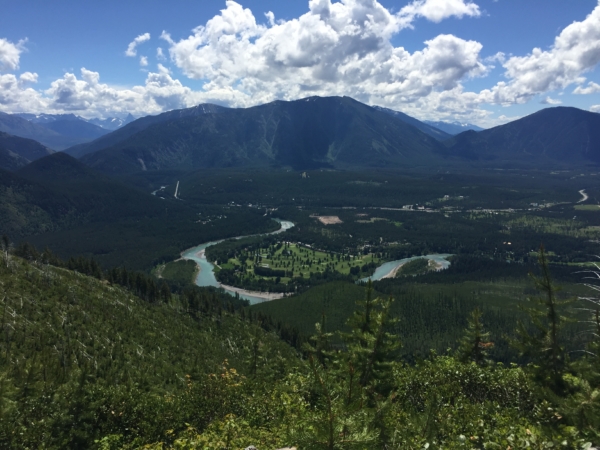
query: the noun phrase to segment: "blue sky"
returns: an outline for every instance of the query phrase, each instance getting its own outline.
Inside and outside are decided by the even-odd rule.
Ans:
[[[87,117],[122,116],[129,112],[137,116],[209,102],[236,107],[246,107],[278,99],[292,100],[312,95],[348,95],[366,103],[400,110],[421,119],[468,121],[489,127],[557,104],[600,112],[600,8],[598,0],[417,0],[407,1],[385,0],[285,0],[238,0],[120,1],[0,1],[0,112],[70,112]],[[126,52],[137,37],[139,43]]]

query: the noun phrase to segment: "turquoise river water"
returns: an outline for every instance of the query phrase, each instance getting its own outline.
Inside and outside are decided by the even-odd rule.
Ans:
[[[205,253],[206,248],[224,241],[223,239],[202,244],[184,251],[181,255],[183,259],[195,261],[199,268],[199,272],[195,281],[196,285],[201,286],[211,286],[223,288],[225,291],[234,296],[239,293],[240,298],[248,300],[252,304],[260,303],[267,300],[269,293],[255,293],[258,295],[252,295],[248,293],[242,292],[238,289],[220,284],[216,279],[214,272],[214,265],[209,262],[206,258]],[[441,265],[441,269],[446,269],[451,263],[445,259],[452,255],[446,254],[433,254],[435,255],[418,256],[387,262],[378,267],[372,276],[363,279],[360,281],[366,281],[370,278],[374,281],[380,280],[401,265],[407,262],[420,258],[424,258],[433,260]],[[279,230],[267,234],[276,234],[284,232],[294,226],[294,223],[285,220],[273,219],[280,223],[281,227]],[[252,235],[233,238],[238,240]]]

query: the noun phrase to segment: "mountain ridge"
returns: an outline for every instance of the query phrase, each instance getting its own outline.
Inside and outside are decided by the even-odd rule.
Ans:
[[[321,167],[384,166],[391,161],[402,164],[424,163],[437,153],[443,154],[443,146],[436,140],[414,127],[390,115],[347,97],[310,97],[305,99],[287,102],[279,101],[244,109],[231,109],[215,114],[197,115],[155,124],[115,145],[84,157],[82,161],[99,170],[109,173],[116,173],[177,168],[288,166],[299,169]]]
[[[0,168],[7,170],[13,171],[28,164],[33,161],[55,152],[34,140],[19,137],[0,131]]]
[[[451,137],[452,135],[445,131],[431,124],[426,121],[420,121],[417,119],[402,112],[378,106],[374,106],[375,109],[385,112],[415,127],[434,138],[441,141],[445,140]]]
[[[525,117],[509,123],[478,132],[466,131],[444,142],[450,154],[472,160],[517,160],[530,161],[544,164],[549,161],[571,164],[600,163],[600,114],[590,112],[571,107],[553,107],[544,109]]]
[[[228,108],[217,105],[207,103],[198,105],[190,108],[169,111],[155,116],[146,116],[130,122],[110,133],[88,143],[81,144],[65,149],[66,153],[77,158],[81,158],[83,156],[116,144],[122,141],[154,124],[185,117],[210,113],[217,113]]]

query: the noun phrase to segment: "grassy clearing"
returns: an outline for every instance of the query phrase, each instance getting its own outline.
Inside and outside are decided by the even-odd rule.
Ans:
[[[197,266],[194,261],[186,260],[179,260],[158,266],[153,270],[153,274],[158,278],[174,282],[180,284],[184,284],[193,283],[197,273]]]
[[[253,274],[256,267],[285,272],[285,276],[280,277],[283,284],[296,277],[309,278],[311,273],[323,272],[328,269],[337,273],[358,275],[369,270],[382,263],[382,259],[373,254],[361,255],[345,255],[314,250],[297,244],[281,244],[260,249],[253,252],[248,252],[221,265],[224,268],[244,268],[243,272]]]
[[[584,205],[575,205],[574,208],[575,210],[590,211],[600,211],[600,205],[595,205],[588,204]]]

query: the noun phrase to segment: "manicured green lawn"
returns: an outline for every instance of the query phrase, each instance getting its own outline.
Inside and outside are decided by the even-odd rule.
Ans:
[[[327,269],[344,274],[349,274],[352,268],[361,268],[366,264],[373,263],[377,266],[384,261],[373,254],[361,255],[345,255],[318,251],[296,244],[284,244],[281,248],[272,247],[262,248],[255,252],[249,252],[245,255],[246,259],[243,264],[239,258],[229,260],[227,264],[221,266],[225,268],[231,268],[235,266],[245,266],[247,272],[253,272],[254,266],[264,267],[276,270],[282,270],[293,273],[293,277],[310,278],[310,273],[323,272]],[[290,276],[282,277],[281,282],[289,282]]]

